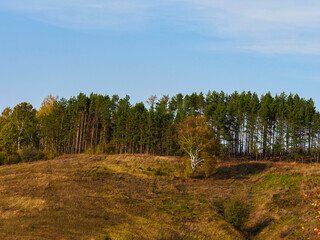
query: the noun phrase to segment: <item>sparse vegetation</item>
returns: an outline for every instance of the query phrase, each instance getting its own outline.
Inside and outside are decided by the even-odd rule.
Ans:
[[[307,215],[312,205],[303,202],[300,193],[308,183],[313,182],[308,189],[314,192],[320,170],[312,165],[244,161],[240,163],[220,160],[215,167],[215,174],[209,178],[185,178],[183,158],[142,155],[66,155],[50,161],[29,162],[0,167],[0,239],[93,239],[97,240],[104,239],[236,239],[304,239],[309,231],[311,237],[315,235],[314,229],[320,227],[315,215]]]
[[[234,197],[228,202],[227,203],[224,211],[224,215],[227,222],[231,224],[237,229],[241,229],[244,224],[248,218],[250,213],[249,208],[249,207],[242,199],[238,197]]]

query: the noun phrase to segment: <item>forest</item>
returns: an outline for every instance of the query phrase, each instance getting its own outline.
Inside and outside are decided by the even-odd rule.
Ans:
[[[12,108],[5,108],[0,117],[0,164],[12,163],[22,161],[26,152],[37,152],[38,159],[47,154],[114,153],[120,154],[127,153],[141,153],[163,155],[181,155],[182,152],[177,141],[177,126],[188,117],[204,116],[214,139],[214,154],[223,157],[248,157],[253,160],[275,158],[280,160],[287,159],[294,161],[308,159],[318,162],[320,147],[320,116],[312,99],[307,100],[297,95],[281,93],[274,96],[269,92],[260,96],[255,93],[247,92],[227,94],[223,92],[209,91],[206,95],[202,93],[193,93],[189,95],[178,94],[172,97],[166,96],[159,98],[152,96],[144,103],[131,104],[129,95],[121,98],[117,95],[112,96],[95,94],[86,95],[82,93],[69,99],[54,97],[50,94],[44,101],[38,111],[29,103],[23,102]]]

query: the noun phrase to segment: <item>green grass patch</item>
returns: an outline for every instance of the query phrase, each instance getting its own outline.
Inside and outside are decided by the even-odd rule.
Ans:
[[[249,206],[241,199],[237,197],[236,197],[232,199],[226,204],[224,211],[225,220],[232,225],[237,229],[240,229],[248,219],[250,213],[249,208]]]
[[[302,179],[302,175],[290,175],[284,174],[286,175],[279,175],[271,174],[266,176],[265,180],[260,183],[259,188],[265,190],[279,188],[299,189]]]

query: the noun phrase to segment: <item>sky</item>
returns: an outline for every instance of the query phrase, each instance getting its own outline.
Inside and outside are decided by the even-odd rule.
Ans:
[[[316,0],[166,0],[159,1],[137,0],[0,0],[0,111],[7,107],[13,107],[22,102],[28,102],[38,109],[44,98],[50,94],[68,99],[82,92],[88,95],[92,92],[107,95],[117,94],[121,97],[130,96],[132,103],[146,101],[152,94],[160,98],[164,95],[174,96],[179,93],[190,94],[194,92],[223,91],[227,93],[249,91],[264,94],[270,91],[273,95],[283,92],[297,94],[307,99],[313,98],[318,110],[320,106],[320,9],[320,2]]]

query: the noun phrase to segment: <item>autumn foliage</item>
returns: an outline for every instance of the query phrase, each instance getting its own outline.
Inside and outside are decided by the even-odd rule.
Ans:
[[[212,155],[210,154],[213,147],[214,140],[213,139],[207,124],[205,117],[196,116],[198,117],[189,117],[179,124],[177,129],[178,131],[178,139],[181,149],[187,153],[189,157],[192,171],[197,171],[197,166],[209,159]]]
[[[320,225],[320,189],[318,185],[317,181],[313,180],[314,179],[309,180],[308,182],[307,180],[306,186],[302,194],[304,201],[304,203],[308,205],[309,207],[309,211],[306,216],[305,222],[309,224],[302,224],[301,227],[305,234],[310,239],[320,239],[320,229],[319,231]]]

